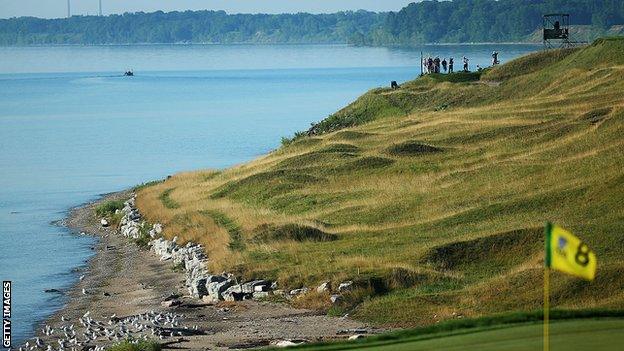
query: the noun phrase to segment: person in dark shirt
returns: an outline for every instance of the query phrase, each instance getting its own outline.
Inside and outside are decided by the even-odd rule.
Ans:
[[[492,65],[495,66],[493,65],[498,65],[500,63],[498,59],[498,57],[499,53],[496,51],[495,50],[492,54]]]
[[[445,73],[447,72],[447,68],[448,64],[445,58],[444,58],[441,63],[442,65],[442,67]]]
[[[453,73],[454,71],[454,58],[451,57],[449,60],[449,73]]]

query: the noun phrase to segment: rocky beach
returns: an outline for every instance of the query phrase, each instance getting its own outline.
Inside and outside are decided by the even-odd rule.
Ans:
[[[159,224],[149,225],[150,242],[146,248],[135,244],[146,226],[134,205],[134,197],[130,190],[104,196],[100,200],[72,210],[63,224],[80,235],[93,235],[99,239],[94,247],[95,255],[89,260],[76,285],[67,293],[68,301],[66,305],[37,328],[35,337],[22,346],[22,350],[102,350],[120,341],[145,339],[157,341],[166,349],[213,350],[244,349],[266,346],[287,346],[308,342],[348,338],[374,332],[364,324],[342,317],[329,317],[319,312],[293,308],[287,303],[270,302],[273,295],[283,301],[297,298],[306,288],[286,292],[282,291],[272,282],[261,280],[240,283],[233,275],[225,273],[217,275],[209,274],[205,268],[207,259],[201,246],[190,243],[182,246],[159,236],[163,228]],[[111,226],[95,215],[95,208],[100,204],[112,200],[125,201],[120,227]],[[348,289],[349,282],[345,282],[340,289]],[[320,285],[319,290],[328,288]]]

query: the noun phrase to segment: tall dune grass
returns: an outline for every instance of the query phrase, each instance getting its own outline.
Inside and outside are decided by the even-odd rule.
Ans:
[[[618,308],[624,307],[624,240],[624,211],[624,137],[624,40],[603,40],[583,49],[534,54],[482,74],[482,81],[498,81],[501,85],[481,84],[480,80],[449,82],[429,76],[404,84],[400,90],[375,89],[326,121],[316,136],[300,138],[258,160],[218,172],[206,171],[184,173],[139,191],[137,205],[150,221],[165,223],[165,235],[205,244],[212,269],[233,271],[245,278],[269,278],[286,288],[313,286],[329,279],[335,284],[347,279],[356,281],[359,291],[339,310],[375,323],[406,326],[427,325],[459,315],[472,316],[539,307],[541,296],[541,227],[546,220],[556,222],[582,236],[597,253],[600,263],[597,281],[589,285],[560,275],[553,276],[553,305],[570,309],[599,307]],[[291,224],[330,235],[333,240],[299,240],[287,235],[269,236],[263,228],[282,228]],[[232,228],[236,228],[236,245],[232,246]],[[418,279],[397,279],[396,273]],[[318,299],[309,298],[311,306],[319,306]]]

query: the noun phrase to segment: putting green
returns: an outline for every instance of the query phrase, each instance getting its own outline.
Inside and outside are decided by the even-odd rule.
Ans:
[[[309,350],[349,350],[418,351],[431,350],[440,351],[467,350],[490,351],[498,350],[513,351],[533,351],[542,349],[542,324],[531,324],[487,329],[478,331],[459,331],[451,333],[437,334],[422,336],[400,340],[370,342],[362,341],[361,345],[348,344],[338,345],[331,345],[315,348],[311,346]],[[592,319],[556,322],[551,324],[551,351],[572,351],[576,350],[585,351],[619,350],[624,349],[624,320],[620,319],[593,320]]]

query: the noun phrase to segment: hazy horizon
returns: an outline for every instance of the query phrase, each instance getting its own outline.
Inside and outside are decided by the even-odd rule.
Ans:
[[[326,0],[221,0],[181,0],[177,1],[157,0],[136,0],[131,2],[120,0],[102,0],[102,11],[104,15],[119,14],[126,12],[152,12],[160,10],[166,12],[192,10],[223,10],[229,13],[295,13],[299,12],[318,13],[333,13],[341,11],[358,10],[364,10],[380,12],[389,11],[397,11],[412,2],[418,2],[418,0],[388,0],[381,2],[377,0],[342,0],[338,1]],[[67,0],[0,0],[0,18],[7,18],[28,16],[44,18],[62,18],[67,16]],[[98,15],[98,0],[72,0],[71,5],[71,15]]]

